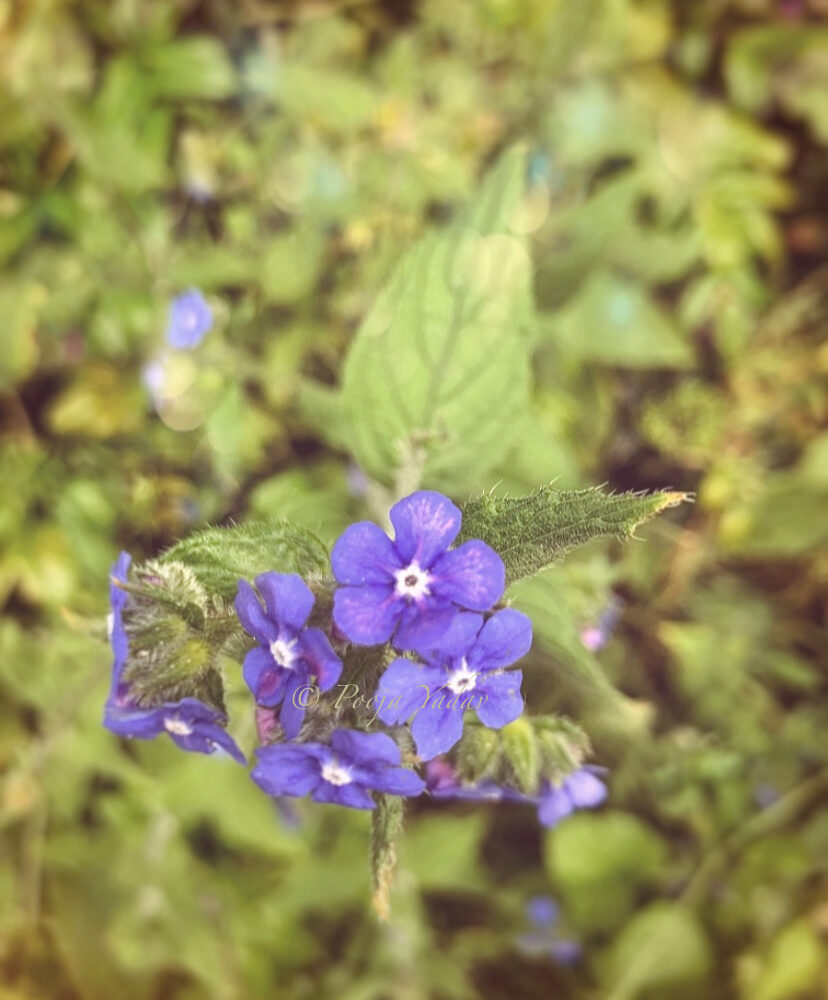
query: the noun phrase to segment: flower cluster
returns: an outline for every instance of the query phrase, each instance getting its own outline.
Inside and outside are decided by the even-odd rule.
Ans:
[[[244,679],[261,707],[281,706],[279,720],[286,736],[292,740],[299,734],[305,710],[297,700],[297,691],[308,685],[314,676],[320,691],[327,691],[338,681],[342,670],[342,663],[333,650],[325,633],[320,628],[307,628],[306,623],[315,601],[311,590],[298,575],[269,572],[256,577],[256,587],[264,599],[264,609],[251,585],[241,579],[235,601],[236,612],[244,628],[260,644],[248,652],[244,661]]]
[[[167,702],[150,707],[137,704],[125,673],[129,655],[129,639],[124,617],[128,594],[124,587],[131,562],[130,556],[122,551],[111,571],[109,633],[114,655],[110,689],[104,712],[104,726],[118,735],[129,738],[150,739],[165,732],[183,749],[209,754],[220,748],[240,763],[247,763],[244,755],[226,731],[226,717],[197,698],[187,697],[175,702]]]
[[[524,802],[537,806],[540,823],[552,826],[575,809],[597,806],[607,793],[594,768],[580,768],[558,784],[545,780],[535,797],[491,780],[463,784],[445,755],[461,742],[465,713],[474,713],[483,727],[497,731],[523,714],[522,671],[515,667],[532,645],[532,623],[526,615],[500,603],[505,589],[505,567],[499,555],[480,539],[453,546],[461,530],[461,510],[437,492],[420,491],[396,503],[390,511],[393,539],[371,521],[347,527],[332,549],[333,586],[322,581],[313,589],[297,574],[269,571],[239,582],[233,608],[250,641],[243,662],[243,677],[256,702],[256,726],[260,741],[251,778],[273,797],[297,796],[362,809],[374,808],[375,793],[409,797],[428,791],[433,797]],[[184,748],[209,753],[219,746],[238,759],[244,758],[224,728],[226,717],[195,697],[153,706],[137,705],[124,670],[130,652],[124,613],[129,593],[124,588],[130,558],[123,554],[113,570],[111,640],[116,659],[104,724],[121,735],[148,738],[165,731]],[[369,685],[376,714],[362,727],[332,690],[341,678],[356,691],[355,681]],[[388,728],[387,732],[365,732],[377,719]],[[309,704],[302,694],[314,690],[316,700]]]

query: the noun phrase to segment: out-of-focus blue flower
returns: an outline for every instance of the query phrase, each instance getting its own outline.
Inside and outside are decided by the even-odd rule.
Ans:
[[[769,807],[779,800],[780,794],[776,788],[767,783],[761,783],[755,788],[753,797],[756,804],[759,808],[764,809]]]
[[[552,927],[558,920],[560,915],[559,906],[553,898],[545,895],[539,895],[530,898],[527,902],[525,910],[529,922],[538,928]]]
[[[560,938],[557,926],[560,916],[560,910],[555,900],[548,896],[539,895],[529,899],[525,908],[526,918],[532,929],[518,937],[518,943],[523,951],[533,955],[541,955],[552,959],[562,965],[574,965],[580,958],[583,950],[577,942]]]
[[[585,766],[572,773],[559,785],[548,783],[541,791],[538,802],[538,818],[543,825],[551,827],[578,809],[595,808],[605,801],[608,793],[606,786],[597,776],[603,769]]]
[[[584,628],[581,632],[581,640],[584,647],[591,651],[596,652],[606,644],[610,637],[620,616],[623,605],[621,601],[613,595],[600,616],[596,625]]]
[[[280,722],[286,736],[291,740],[298,735],[305,712],[300,692],[309,686],[313,677],[320,691],[327,691],[337,682],[342,670],[342,662],[335,654],[326,635],[321,629],[304,627],[314,603],[314,594],[298,575],[267,572],[256,577],[255,584],[264,599],[264,609],[252,586],[245,580],[239,581],[235,604],[237,614],[245,630],[261,644],[247,653],[243,665],[244,678],[260,705],[271,707],[281,704]]]
[[[212,310],[199,289],[190,289],[173,299],[170,305],[166,335],[168,343],[174,348],[182,350],[196,348],[213,325],[213,317]]]
[[[402,767],[400,751],[395,741],[385,734],[340,729],[333,733],[330,745],[315,742],[273,744],[256,750],[258,761],[250,776],[264,791],[273,796],[310,796],[317,802],[332,803],[359,809],[373,809],[375,804],[371,792],[375,791],[404,796],[418,796],[425,788],[425,782],[412,770]]]
[[[521,695],[522,671],[505,669],[527,653],[532,643],[532,624],[529,617],[509,607],[497,612],[484,622],[483,615],[465,612],[456,614],[449,628],[431,648],[417,650],[427,662],[424,666],[405,658],[394,659],[381,678],[377,689],[378,715],[387,724],[402,723],[412,717],[411,730],[420,757],[426,761],[450,749],[462,736],[464,709],[474,710],[482,723],[491,728],[500,728],[517,718],[525,706]]]
[[[121,552],[110,572],[110,598],[109,635],[114,655],[109,696],[104,709],[103,725],[118,735],[129,738],[150,739],[165,732],[181,747],[188,750],[209,754],[220,748],[242,764],[246,759],[224,728],[226,716],[195,698],[186,698],[176,702],[150,707],[140,707],[133,702],[123,674],[129,653],[129,641],[123,616],[128,597],[127,591],[117,584],[126,582],[131,559],[128,553]]]
[[[334,574],[340,586],[335,593],[333,615],[337,627],[354,642],[371,645],[383,643],[392,638],[397,649],[409,649],[435,642],[447,629],[458,608],[485,612],[502,595],[505,585],[505,569],[499,556],[484,542],[471,539],[452,551],[448,548],[460,532],[461,512],[448,498],[434,491],[420,491],[396,503],[389,513],[396,534],[393,542],[376,524],[362,521],[347,528],[334,545],[331,558]]]
[[[518,790],[489,781],[473,784],[461,782],[450,762],[442,758],[436,758],[427,763],[425,769],[428,792],[435,798],[474,801],[506,801],[537,806],[539,821],[546,826],[553,826],[578,809],[598,807],[606,798],[608,793],[606,786],[596,775],[605,773],[605,769],[588,765],[572,773],[560,784],[545,783],[537,796],[528,795]]]
[[[354,462],[350,462],[346,468],[346,483],[349,493],[353,496],[359,498],[363,498],[367,495],[369,484],[368,479],[362,469]]]

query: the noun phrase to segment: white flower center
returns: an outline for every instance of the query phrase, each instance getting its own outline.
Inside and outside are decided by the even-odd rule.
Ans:
[[[335,758],[324,763],[321,769],[321,777],[327,782],[336,786],[341,786],[352,782],[353,779],[349,770],[341,765]]]
[[[286,642],[280,639],[275,640],[271,642],[269,648],[272,656],[277,665],[285,669],[292,669],[296,656],[294,649],[297,644],[298,640],[295,638]]]
[[[106,620],[107,624],[107,632],[108,640],[111,641],[114,629],[114,625],[115,619],[114,613],[110,612],[107,616]]]
[[[427,571],[423,570],[415,561],[407,567],[394,572],[396,583],[395,591],[398,596],[403,596],[413,600],[417,600],[430,593],[430,577]]]
[[[179,718],[173,717],[164,719],[164,726],[167,731],[175,735],[186,736],[192,734],[193,730],[191,726]]]
[[[446,682],[446,686],[455,694],[461,694],[474,689],[476,686],[476,673],[470,671],[465,658],[461,662],[460,667],[453,671]]]

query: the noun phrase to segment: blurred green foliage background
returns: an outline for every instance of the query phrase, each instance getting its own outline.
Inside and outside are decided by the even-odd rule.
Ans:
[[[0,0],[0,605],[0,1000],[240,1000],[248,998],[541,998],[817,1000],[828,995],[828,712],[824,661],[828,451],[825,429],[828,307],[828,4],[823,0],[350,0],[276,4],[258,0]],[[127,746],[99,726],[110,664],[103,625],[109,565],[121,547],[144,559],[201,525],[275,514],[306,524],[330,544],[351,519],[376,515],[419,482],[463,498],[484,487],[519,493],[553,478],[564,489],[603,481],[615,489],[672,487],[697,492],[696,502],[641,530],[643,542],[591,545],[515,590],[515,604],[533,615],[537,640],[526,671],[527,703],[537,711],[564,710],[585,726],[611,775],[611,804],[542,832],[531,809],[419,802],[409,812],[390,924],[379,925],[369,909],[368,818],[345,810],[299,803],[294,816],[280,815],[232,761],[181,754],[169,741]],[[383,469],[349,438],[337,388],[352,335],[407,247],[469,204],[498,152],[518,141],[529,151],[519,228],[531,256],[535,310],[516,312],[532,362],[525,394],[490,397],[483,431],[434,467],[404,455]],[[169,299],[191,285],[203,289],[217,316],[213,330],[192,353],[164,347]],[[560,934],[582,946],[581,961],[566,967],[524,942],[528,898],[550,894],[562,905]],[[253,724],[237,668],[229,670],[234,733],[251,746]],[[601,649],[582,636],[610,605],[622,613]]]

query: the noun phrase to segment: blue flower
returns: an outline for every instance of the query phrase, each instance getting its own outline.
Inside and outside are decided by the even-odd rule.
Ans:
[[[386,734],[341,729],[334,732],[329,746],[315,742],[293,744],[283,743],[270,745],[256,750],[258,761],[250,776],[264,791],[273,796],[310,796],[317,802],[333,803],[354,808],[371,809],[375,804],[370,792],[375,791],[404,796],[417,796],[425,789],[425,783],[414,771],[401,766],[401,756],[397,744]]]
[[[546,956],[563,965],[574,965],[582,955],[581,947],[577,942],[561,938],[557,926],[560,916],[560,910],[555,900],[548,896],[541,896],[529,898],[525,908],[526,917],[533,930],[518,937],[518,943],[524,951],[530,954]]]
[[[191,349],[198,346],[212,326],[213,320],[212,310],[199,289],[191,289],[173,299],[170,305],[166,335],[168,343],[176,349]]]
[[[484,542],[471,539],[452,551],[448,548],[460,532],[461,512],[448,498],[436,492],[420,491],[396,503],[389,512],[395,535],[393,542],[376,524],[361,521],[347,528],[334,546],[331,559],[335,577],[341,585],[335,593],[333,615],[337,627],[353,642],[371,645],[387,642],[392,636],[397,649],[410,649],[436,640],[448,627],[458,607],[478,611],[488,610],[503,594],[506,574],[501,558]]]
[[[320,692],[329,690],[338,680],[342,670],[342,663],[333,650],[327,637],[320,629],[304,627],[314,603],[314,595],[299,575],[268,572],[256,577],[255,584],[264,599],[264,609],[252,586],[247,581],[239,580],[235,608],[242,625],[260,644],[248,652],[244,661],[244,678],[260,705],[271,707],[281,704],[280,721],[286,736],[291,740],[298,735],[305,713],[302,690],[309,687],[313,676]]]
[[[532,643],[532,621],[519,611],[507,607],[484,621],[483,615],[465,612],[456,614],[449,628],[430,650],[418,650],[427,662],[424,666],[403,658],[394,659],[381,677],[377,691],[378,715],[386,724],[402,723],[412,717],[411,730],[420,757],[427,760],[450,749],[462,736],[464,709],[474,710],[483,724],[491,728],[500,728],[518,717],[525,706],[520,691],[522,676],[521,670],[503,670],[527,653]]]
[[[548,896],[540,895],[529,898],[525,908],[527,918],[532,925],[539,929],[552,927],[558,921],[560,914],[559,906],[554,899]]]
[[[587,765],[572,773],[560,785],[545,781],[538,795],[533,796],[489,780],[474,784],[461,782],[452,765],[441,757],[430,761],[426,764],[427,791],[435,798],[474,801],[507,801],[524,804],[532,804],[538,808],[538,819],[544,826],[553,826],[578,809],[598,807],[606,798],[608,793],[606,786],[596,775],[605,773],[606,769]]]
[[[623,606],[621,601],[613,594],[601,615],[596,625],[584,628],[581,632],[581,641],[585,648],[593,652],[599,651],[609,640],[619,617]]]
[[[168,733],[175,743],[186,750],[209,754],[219,747],[240,763],[246,763],[245,757],[223,727],[226,717],[198,699],[189,697],[174,703],[166,703],[154,708],[149,708],[106,706],[104,725],[118,735],[131,738],[150,739],[164,732]]]
[[[123,675],[129,652],[129,641],[125,626],[123,614],[129,594],[117,583],[125,583],[132,559],[127,552],[121,552],[110,573],[110,598],[109,635],[114,655],[109,696],[105,705],[103,725],[118,735],[129,738],[150,739],[166,731],[181,748],[209,754],[220,748],[242,764],[246,763],[245,757],[223,727],[227,720],[223,714],[195,698],[185,698],[177,702],[150,707],[140,707],[132,700],[129,687]]]
[[[605,784],[596,776],[605,769],[585,766],[567,776],[561,784],[557,785],[547,783],[541,791],[538,802],[538,819],[544,826],[552,827],[577,809],[594,808],[600,805],[606,799],[608,792]]]

